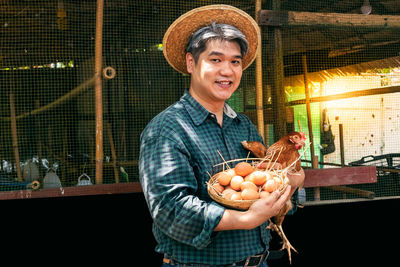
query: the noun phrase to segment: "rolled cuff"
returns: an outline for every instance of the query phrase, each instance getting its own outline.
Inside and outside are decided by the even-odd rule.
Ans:
[[[208,205],[204,215],[205,217],[205,221],[204,226],[202,230],[198,236],[193,239],[193,246],[197,248],[198,249],[202,249],[208,246],[212,241],[212,239],[215,227],[217,226],[221,219],[225,210],[225,208],[221,206],[214,202],[212,202],[208,204]]]

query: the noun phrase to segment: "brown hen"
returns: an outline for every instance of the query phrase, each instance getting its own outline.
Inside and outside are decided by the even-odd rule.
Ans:
[[[283,137],[267,149],[262,143],[254,141],[242,141],[242,146],[253,153],[257,158],[268,159],[268,161],[275,162],[275,161],[281,165],[283,169],[289,166],[292,166],[288,176],[291,187],[291,191],[290,195],[291,197],[297,188],[302,188],[304,183],[304,173],[301,168],[300,153],[297,151],[305,145],[305,133],[293,132]],[[280,210],[279,214],[272,218],[268,227],[274,230],[279,234],[283,241],[282,250],[287,249],[290,263],[291,263],[291,249],[297,252],[285,235],[282,226],[283,221],[286,215],[292,208],[292,201],[289,199],[284,207]]]

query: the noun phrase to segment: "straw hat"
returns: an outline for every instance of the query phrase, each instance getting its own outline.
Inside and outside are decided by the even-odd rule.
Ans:
[[[186,66],[185,54],[185,50],[190,37],[194,32],[201,28],[209,25],[213,22],[225,24],[228,24],[237,28],[244,34],[249,44],[249,50],[242,60],[242,66],[244,71],[254,60],[256,56],[257,48],[261,41],[259,26],[253,18],[245,12],[237,8],[227,5],[209,5],[194,9],[182,15],[172,23],[166,32],[163,39],[163,52],[166,59],[171,66],[176,70],[184,74],[188,74]]]

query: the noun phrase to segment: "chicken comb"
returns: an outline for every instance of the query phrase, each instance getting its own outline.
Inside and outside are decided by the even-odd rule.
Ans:
[[[306,140],[306,137],[307,133],[305,132],[299,132],[301,137],[301,139]]]

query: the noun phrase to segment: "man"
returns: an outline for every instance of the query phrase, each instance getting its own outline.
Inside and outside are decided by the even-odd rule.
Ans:
[[[238,88],[243,70],[249,66],[254,59],[259,41],[258,26],[251,17],[241,10],[225,5],[212,5],[192,10],[177,19],[166,32],[163,43],[164,55],[171,66],[182,73],[189,74],[191,78],[190,87],[179,101],[162,112],[151,121],[141,135],[141,149],[139,163],[140,179],[149,209],[153,219],[153,232],[157,242],[156,251],[165,255],[163,266],[266,266],[265,259],[268,253],[269,232],[266,228],[268,220],[276,214],[288,199],[290,185],[282,196],[276,191],[270,197],[256,201],[247,211],[239,211],[226,208],[211,200],[207,192],[206,182],[215,171],[214,166],[222,161],[218,152],[227,160],[247,157],[247,152],[241,145],[242,140],[262,140],[254,126],[246,116],[234,112],[225,102]]]

